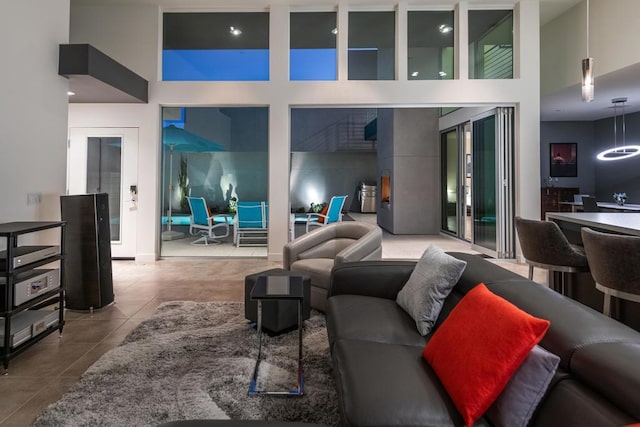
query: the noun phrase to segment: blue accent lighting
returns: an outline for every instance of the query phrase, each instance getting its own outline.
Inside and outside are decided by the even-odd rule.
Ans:
[[[219,50],[163,50],[163,81],[269,81],[269,49],[258,49],[230,50],[223,49]]]
[[[337,80],[336,49],[290,49],[290,80]]]

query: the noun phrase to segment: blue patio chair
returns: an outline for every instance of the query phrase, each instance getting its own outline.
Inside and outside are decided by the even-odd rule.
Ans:
[[[190,235],[203,234],[200,238],[190,243],[196,244],[203,243],[208,246],[209,242],[216,243],[223,243],[217,239],[229,236],[229,226],[228,219],[226,214],[216,215],[210,215],[204,197],[187,197],[191,212],[189,229]],[[222,218],[223,222],[217,223],[215,222],[215,217]],[[215,234],[215,230],[222,230],[222,234]]]
[[[267,246],[268,222],[268,204],[263,201],[237,201],[236,214],[234,221],[234,244],[239,247],[244,246]]]
[[[327,212],[326,214],[316,213],[307,213],[306,232],[309,232],[311,226],[323,226],[328,224],[342,221],[342,210],[345,202],[348,195],[342,196],[333,196],[330,201]]]

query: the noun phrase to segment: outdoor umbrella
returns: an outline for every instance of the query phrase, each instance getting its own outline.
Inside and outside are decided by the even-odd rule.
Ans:
[[[171,196],[173,192],[172,169],[174,152],[204,152],[223,151],[223,147],[204,138],[178,127],[173,124],[163,128],[162,140],[163,146],[169,149],[169,205],[167,219],[167,230],[162,232],[162,240],[175,240],[183,237],[184,233],[171,230],[172,224],[172,209]]]

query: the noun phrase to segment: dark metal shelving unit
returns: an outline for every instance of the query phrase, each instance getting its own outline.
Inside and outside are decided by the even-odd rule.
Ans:
[[[6,372],[10,360],[45,337],[57,330],[61,335],[64,324],[64,265],[63,261],[65,252],[65,222],[59,221],[44,222],[40,221],[24,221],[0,224],[0,238],[6,238],[6,248],[3,254],[4,259],[0,259],[0,277],[4,277],[4,283],[0,283],[0,316],[4,321],[4,335],[0,349],[3,364]],[[20,304],[15,305],[15,285],[20,274],[54,262],[59,262],[59,287],[36,296]],[[19,236],[56,228],[60,228],[60,248],[59,253],[18,266],[14,266],[14,260],[19,243]],[[28,310],[37,310],[58,303],[58,321],[56,325],[49,326],[33,335],[33,329],[30,337],[25,341],[16,345],[12,345],[12,331],[11,326],[13,318],[17,315]]]

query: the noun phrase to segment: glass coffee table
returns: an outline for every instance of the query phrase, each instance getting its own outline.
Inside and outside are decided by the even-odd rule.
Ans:
[[[302,396],[304,393],[304,377],[302,361],[302,351],[303,325],[302,314],[304,298],[303,276],[274,276],[260,275],[257,279],[255,284],[250,294],[250,298],[257,301],[258,312],[257,315],[257,330],[258,354],[250,385],[249,395],[275,395]],[[262,302],[267,300],[295,300],[298,302],[297,306],[298,328],[298,362],[297,385],[296,389],[292,390],[275,391],[261,390],[257,389],[257,381],[259,366],[262,359]]]

